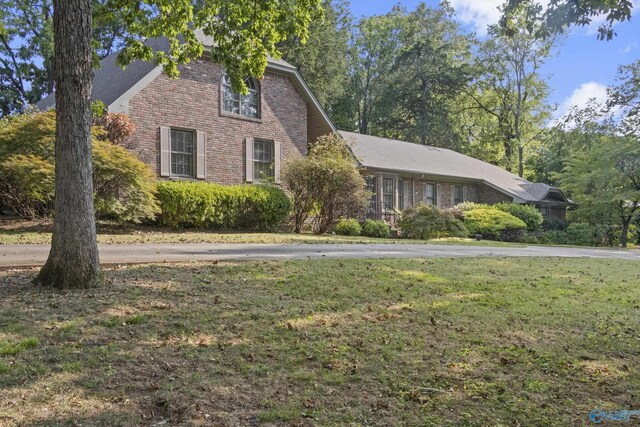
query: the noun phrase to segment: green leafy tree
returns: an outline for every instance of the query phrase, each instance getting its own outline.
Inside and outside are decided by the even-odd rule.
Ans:
[[[404,10],[396,6],[390,13],[361,19],[353,32],[347,55],[347,69],[348,75],[346,89],[343,97],[337,100],[332,107],[332,117],[337,125],[343,129],[357,131],[364,134],[375,133],[375,126],[383,116],[388,113],[388,105],[381,103],[385,90],[390,83],[389,79],[400,45],[399,28],[402,24]]]
[[[598,39],[603,40],[611,40],[616,34],[613,27],[615,23],[630,20],[633,4],[632,0],[551,0],[543,14],[543,25],[535,30],[542,37],[547,37],[559,32],[563,32],[569,27],[573,25],[583,26],[591,24],[596,17],[604,15],[606,20],[598,27]],[[512,19],[511,13],[526,4],[530,14],[536,15],[541,12],[542,8],[538,3],[531,4],[526,0],[509,0],[503,14],[500,24],[508,33],[518,32],[519,24]],[[534,27],[529,25],[530,30]]]
[[[281,55],[276,46],[292,34],[306,42],[309,23],[322,15],[320,0],[265,0],[241,1],[203,0],[195,14],[192,0],[105,0],[99,14],[94,17],[95,6],[92,0],[53,0],[54,57],[53,63],[56,104],[55,171],[55,217],[51,251],[47,261],[36,279],[37,284],[62,288],[84,288],[98,286],[102,280],[95,229],[91,152],[91,135],[92,117],[91,102],[93,67],[96,58],[92,34],[93,25],[118,17],[123,25],[122,49],[117,58],[119,64],[125,66],[137,59],[154,62],[162,66],[168,76],[178,76],[178,66],[202,55],[205,48],[195,35],[196,29],[202,29],[216,47],[211,53],[212,60],[222,65],[227,69],[234,88],[246,93],[245,75],[262,76],[266,67],[268,54],[277,58]],[[165,37],[169,43],[168,51],[155,51],[142,40],[154,37]]]
[[[460,93],[465,90],[471,78],[470,56],[471,37],[463,35],[454,18],[453,11],[445,1],[437,8],[431,8],[422,3],[413,11],[403,16],[399,37],[401,47],[395,59],[387,88],[381,102],[385,112],[381,117],[376,133],[418,143],[455,149],[460,149],[461,141],[460,135],[454,127],[452,118],[457,112],[456,101]]]
[[[323,5],[325,16],[324,20],[313,21],[309,26],[309,36],[306,44],[301,43],[300,37],[291,36],[278,46],[285,60],[296,66],[311,89],[325,109],[330,110],[332,105],[344,94],[347,77],[347,66],[346,62],[349,37],[352,23],[352,17],[348,7],[348,3],[344,0],[324,0]]]
[[[522,24],[519,30],[508,36],[497,26],[490,27],[488,40],[480,47],[476,64],[482,75],[468,93],[471,108],[465,112],[467,119],[465,124],[469,139],[481,147],[491,146],[493,141],[497,141],[501,146],[493,146],[491,152],[493,157],[502,157],[498,164],[523,176],[528,155],[532,155],[540,144],[545,122],[550,116],[551,108],[546,101],[549,90],[545,81],[539,74],[540,67],[550,54],[553,43],[551,39],[543,40],[533,31],[529,30],[524,23],[533,18],[526,15],[527,10],[523,6],[514,12],[514,20]]]
[[[559,178],[564,190],[579,204],[579,212],[593,222],[600,223],[606,223],[607,218],[616,217],[621,228],[620,243],[623,248],[627,246],[629,226],[640,216],[640,145],[636,139],[629,137],[619,136],[612,132],[608,132],[597,135],[591,135],[590,138],[597,139],[597,143],[585,149],[573,152],[570,158],[566,161],[565,166]]]
[[[0,81],[2,85],[0,92],[0,117],[25,110],[27,106],[35,103],[54,90],[53,49],[53,0],[0,0]],[[121,47],[125,27],[123,17],[116,11],[107,9],[107,0],[93,0],[94,21],[93,40],[97,59],[102,59]]]

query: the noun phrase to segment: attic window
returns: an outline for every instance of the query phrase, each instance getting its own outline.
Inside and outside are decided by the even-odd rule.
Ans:
[[[223,74],[222,85],[223,111],[229,113],[251,118],[260,118],[260,110],[259,106],[260,102],[260,96],[258,86],[253,78],[247,77],[244,81],[249,90],[248,94],[244,95],[233,90],[230,79],[227,74]]]

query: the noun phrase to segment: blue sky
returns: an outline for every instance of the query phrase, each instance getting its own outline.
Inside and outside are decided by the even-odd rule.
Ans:
[[[640,57],[640,8],[636,5],[634,11],[636,16],[631,22],[619,23],[615,28],[618,35],[614,40],[608,42],[597,40],[597,23],[590,27],[573,29],[556,48],[555,56],[548,59],[542,70],[542,74],[547,78],[551,89],[550,102],[559,106],[555,116],[560,116],[572,105],[584,105],[590,97],[602,102],[606,99],[606,86],[613,83],[618,65],[629,64]],[[449,0],[456,11],[457,18],[467,31],[474,32],[481,38],[486,35],[487,25],[497,22],[499,15],[497,7],[504,2],[500,0]],[[411,11],[422,1],[418,0],[405,0],[398,2],[375,0],[351,0],[351,10],[355,18],[377,14],[383,14],[389,11],[393,5],[399,3]],[[435,7],[438,1],[429,0],[425,3]]]

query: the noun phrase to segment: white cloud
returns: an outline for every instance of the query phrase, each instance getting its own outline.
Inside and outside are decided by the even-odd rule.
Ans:
[[[631,52],[633,50],[638,46],[638,43],[636,42],[632,42],[623,47],[618,49],[618,53],[622,54],[626,54]]]
[[[567,97],[559,107],[556,116],[559,119],[565,116],[572,107],[585,108],[591,100],[595,100],[596,104],[603,105],[607,102],[607,86],[603,84],[593,81],[584,83],[574,90],[571,95]]]
[[[452,0],[451,4],[455,9],[457,18],[463,23],[472,25],[474,29],[479,35],[483,36],[487,34],[487,26],[498,23],[501,14],[498,8],[505,2],[501,0]]]
[[[457,17],[459,21],[472,26],[479,36],[487,36],[487,26],[498,23],[501,16],[499,8],[506,2],[503,0],[450,0],[451,4],[454,8]],[[549,0],[540,0],[536,2],[546,7],[549,2]]]

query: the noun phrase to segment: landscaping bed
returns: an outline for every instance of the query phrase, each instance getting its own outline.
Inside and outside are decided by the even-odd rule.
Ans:
[[[30,285],[36,270],[0,271],[0,425],[310,425],[441,425],[462,426],[511,425],[588,425],[591,409],[636,409],[640,388],[640,295],[638,262],[619,260],[473,258],[417,260],[336,260],[156,265],[106,269],[107,285],[100,289],[75,292],[55,292]]]

